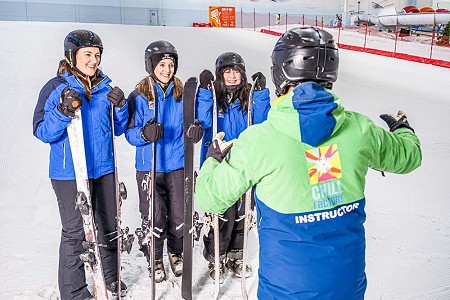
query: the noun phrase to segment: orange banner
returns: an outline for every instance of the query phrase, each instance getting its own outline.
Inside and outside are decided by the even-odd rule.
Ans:
[[[235,7],[213,6],[209,6],[209,20],[213,28],[214,27],[230,27],[235,28],[236,26],[236,22]]]

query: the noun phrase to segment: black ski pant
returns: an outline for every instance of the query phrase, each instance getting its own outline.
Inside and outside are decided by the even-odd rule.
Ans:
[[[226,254],[232,250],[242,250],[244,242],[244,231],[245,221],[243,217],[245,215],[244,196],[241,196],[239,200],[225,211],[225,213],[219,216],[219,230],[220,256]],[[212,227],[207,236],[203,236],[204,246],[205,246],[203,254],[206,260],[210,261],[214,261],[214,231]]]
[[[51,182],[57,198],[59,209],[62,227],[59,255],[59,262],[58,281],[61,300],[79,300],[88,298],[91,295],[87,288],[84,265],[79,256],[84,250],[82,243],[85,239],[82,217],[80,212],[75,206],[75,202],[77,191],[75,180],[56,180],[52,179]],[[98,231],[97,237],[100,245],[100,252],[105,280],[107,284],[117,281],[117,240],[110,241],[116,236],[116,204],[115,193],[114,174],[112,173],[101,177],[97,179],[89,180],[94,216]]]
[[[170,253],[179,254],[183,253],[183,242],[184,204],[184,168],[167,173],[161,172],[156,172],[156,189],[154,213],[154,223],[155,231],[160,237],[155,237],[155,259],[161,259],[163,255],[164,240],[167,239],[167,248]],[[139,194],[139,208],[142,219],[148,219],[149,215],[149,202],[147,190],[143,189],[142,182],[148,180],[149,172],[137,171],[136,176]]]

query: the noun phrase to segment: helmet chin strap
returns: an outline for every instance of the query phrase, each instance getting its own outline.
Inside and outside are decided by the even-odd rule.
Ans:
[[[88,86],[89,91],[92,87],[92,84],[89,76],[85,74],[75,66],[71,63],[69,61],[66,56],[65,59],[66,61],[72,69],[76,76],[81,77],[82,77],[88,85]]]
[[[89,79],[89,76],[85,74],[80,70],[76,67],[74,65],[73,69],[83,77],[87,79],[88,77]]]
[[[66,56],[65,59],[67,63],[68,63],[73,70],[74,71],[79,75],[85,79],[86,79],[89,84],[89,88],[91,88],[91,84],[89,76],[85,74],[75,66],[75,64],[70,62],[67,58]]]
[[[284,81],[280,84],[279,89],[276,89],[275,94],[276,94],[278,98],[279,97],[285,94],[288,88],[288,83],[290,83],[286,80]]]

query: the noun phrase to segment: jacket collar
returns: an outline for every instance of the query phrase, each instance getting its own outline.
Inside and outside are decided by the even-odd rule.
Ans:
[[[344,118],[344,112],[338,97],[334,95],[331,91],[314,82],[306,82],[299,85],[291,92],[276,99],[269,113],[268,120],[283,134],[295,139],[313,146],[317,146],[328,139],[339,129],[343,122]]]

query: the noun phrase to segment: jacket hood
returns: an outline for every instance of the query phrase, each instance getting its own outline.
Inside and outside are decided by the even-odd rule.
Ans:
[[[316,146],[322,143],[331,137],[341,126],[344,120],[344,111],[339,99],[329,90],[314,82],[307,82],[299,85],[291,92],[278,98],[273,104],[268,116],[268,120],[280,133],[310,145]]]

